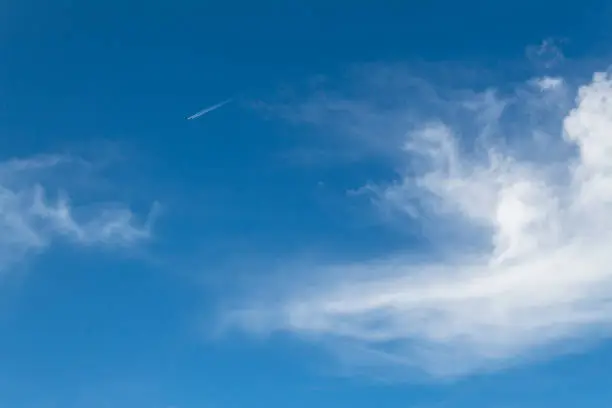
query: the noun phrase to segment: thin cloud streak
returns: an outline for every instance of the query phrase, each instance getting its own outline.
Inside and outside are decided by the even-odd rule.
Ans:
[[[231,99],[231,98],[206,108],[188,117],[187,116],[187,120],[192,120],[207,114],[220,108],[230,103],[233,99]]]

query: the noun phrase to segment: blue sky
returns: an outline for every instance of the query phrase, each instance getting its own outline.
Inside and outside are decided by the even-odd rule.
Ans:
[[[605,368],[611,363],[612,275],[610,264],[612,177],[612,82],[609,77],[612,8],[603,1],[551,1],[309,2],[302,5],[273,2],[84,2],[3,1],[0,28],[0,132],[3,142],[0,157],[0,406],[10,408],[177,408],[286,406],[464,408],[495,407],[602,407],[612,397]],[[186,117],[229,98],[233,101],[192,121]]]

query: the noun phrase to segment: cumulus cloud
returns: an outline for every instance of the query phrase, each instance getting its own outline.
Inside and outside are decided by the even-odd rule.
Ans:
[[[151,237],[151,216],[143,222],[138,222],[132,211],[124,205],[113,203],[96,203],[86,202],[81,205],[72,205],[68,191],[61,184],[69,180],[71,174],[84,174],[86,170],[86,162],[71,157],[48,155],[0,162],[0,273],[29,254],[37,253],[50,245],[54,241],[63,239],[75,244],[86,245],[128,246]]]
[[[540,78],[530,80],[502,98],[492,91],[449,103],[461,115],[429,115],[428,119],[413,125],[398,148],[404,160],[397,180],[368,186],[367,190],[378,203],[394,211],[399,222],[403,217],[449,233],[448,237],[464,236],[461,241],[438,234],[429,252],[416,255],[410,249],[366,262],[336,263],[311,267],[309,284],[299,285],[299,277],[272,302],[268,296],[251,299],[225,316],[226,322],[253,333],[285,332],[325,344],[342,345],[341,350],[359,350],[363,358],[403,369],[420,369],[436,376],[462,375],[512,364],[537,356],[561,352],[585,340],[600,339],[612,334],[612,106],[612,79],[607,73],[596,73],[589,81],[574,89],[561,78]],[[398,112],[392,111],[388,128],[394,129]],[[376,119],[380,121],[384,112],[376,110]]]

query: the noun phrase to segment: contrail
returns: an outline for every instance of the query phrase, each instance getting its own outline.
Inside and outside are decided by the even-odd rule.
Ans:
[[[217,109],[231,102],[232,100],[231,98],[226,100],[206,108],[188,117],[187,120],[190,120],[195,119],[199,117]]]

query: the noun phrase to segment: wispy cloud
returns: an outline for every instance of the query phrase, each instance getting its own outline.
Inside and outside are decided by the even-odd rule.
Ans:
[[[546,76],[548,77],[537,78],[532,82],[536,85],[543,91],[553,90],[560,87],[564,85],[563,78],[558,77],[554,77]]]
[[[359,131],[382,137],[403,126],[405,130],[401,145],[391,141],[403,161],[396,181],[369,185],[366,190],[378,204],[395,212],[397,223],[406,218],[449,234],[437,234],[430,252],[417,255],[409,249],[366,262],[320,264],[308,267],[309,283],[300,285],[300,274],[294,271],[293,284],[271,302],[271,295],[245,300],[242,306],[225,315],[225,322],[253,333],[287,332],[328,345],[342,345],[340,351],[359,350],[350,357],[405,370],[422,369],[435,376],[459,375],[501,367],[537,356],[560,352],[584,340],[596,340],[612,334],[612,122],[612,78],[605,73],[595,73],[591,80],[576,88],[561,78],[535,78],[511,91],[459,92],[460,97],[429,105],[440,109],[412,114],[408,124],[396,109],[358,103],[345,111],[346,116],[356,115],[355,122],[365,125]],[[420,109],[417,100],[412,109]]]
[[[27,255],[36,253],[46,248],[56,240],[64,239],[79,245],[94,245],[127,246],[150,238],[153,218],[149,217],[140,224],[131,210],[124,205],[115,203],[94,203],[88,202],[77,205],[72,204],[67,190],[62,187],[63,175],[67,172],[82,173],[85,162],[72,157],[49,155],[22,159],[16,159],[0,162],[0,273]],[[151,215],[155,217],[156,204]]]
[[[187,116],[187,120],[192,120],[202,116],[220,108],[232,102],[232,99],[228,99],[226,100],[218,103],[214,105],[208,107],[188,117]]]
[[[555,67],[565,60],[565,56],[559,44],[562,41],[550,38],[542,41],[539,45],[528,47],[526,51],[527,57],[536,65],[546,69]]]

